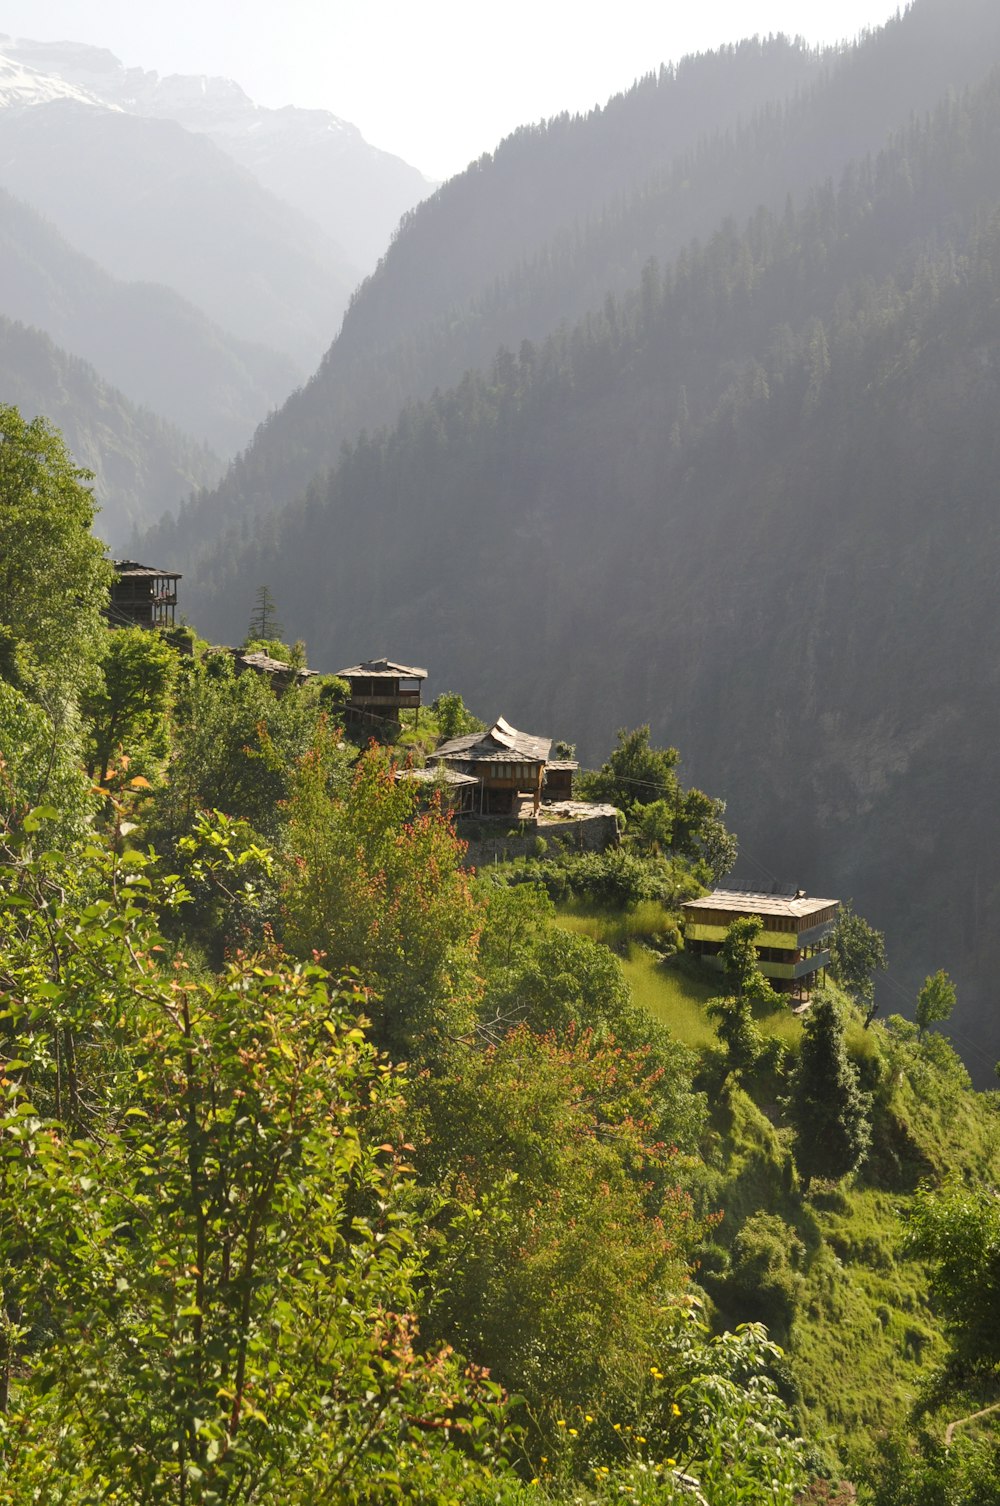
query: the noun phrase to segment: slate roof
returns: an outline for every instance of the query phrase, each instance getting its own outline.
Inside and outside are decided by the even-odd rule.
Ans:
[[[163,578],[178,580],[182,578],[179,573],[143,565],[131,560],[111,560],[117,578]]]
[[[473,763],[480,762],[522,761],[546,763],[553,740],[521,732],[500,717],[490,729],[451,740],[439,746],[431,756],[435,760],[450,760]]]
[[[315,675],[319,672],[304,667],[296,669],[284,661],[278,660],[258,651],[246,652],[236,649],[230,651],[238,662],[249,668],[252,668],[271,675],[291,674],[299,678],[307,678]]]
[[[425,668],[403,665],[392,661],[384,656],[336,671],[338,677],[349,679],[355,678],[390,679],[405,678],[422,680],[428,678],[428,672]]]
[[[408,780],[413,782],[430,784],[436,782],[442,775],[446,784],[453,787],[478,786],[479,782],[474,776],[467,775],[451,768],[441,770],[434,768],[413,768],[398,770],[395,777],[399,780]]]
[[[838,906],[840,902],[835,899],[812,897],[800,892],[793,896],[720,889],[716,889],[706,896],[686,902],[682,908],[686,911],[697,911],[703,914],[722,911],[764,916],[779,916],[797,919],[807,918],[819,911]]]

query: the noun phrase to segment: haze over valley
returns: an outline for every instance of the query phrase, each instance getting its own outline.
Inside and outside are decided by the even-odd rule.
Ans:
[[[748,874],[837,889],[886,929],[892,962],[884,1004],[891,1009],[939,962],[960,982],[955,1026],[980,1077],[1000,1051],[994,1003],[992,721],[994,295],[1000,17],[987,0],[916,0],[904,13],[840,46],[816,47],[775,35],[659,66],[595,111],[528,124],[439,188],[330,114],[255,106],[236,81],[164,78],[85,44],[0,42],[1,314],[47,336],[9,335],[10,387],[65,425],[79,456],[95,467],[110,540],[183,573],[182,609],[213,639],[238,639],[255,586],[265,580],[319,668],[387,649],[432,667],[437,686],[476,684],[485,716],[502,705],[522,724],[557,722],[592,761],[618,727],[649,721],[657,737],[683,748],[690,779],[725,794]]]

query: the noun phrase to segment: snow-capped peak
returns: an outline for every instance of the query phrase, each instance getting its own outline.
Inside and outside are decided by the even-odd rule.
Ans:
[[[13,58],[6,56],[0,49],[0,108],[26,107],[67,99],[98,108],[109,108],[105,103],[89,92],[60,78],[43,73]]]

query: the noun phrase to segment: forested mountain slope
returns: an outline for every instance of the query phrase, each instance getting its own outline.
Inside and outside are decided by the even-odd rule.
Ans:
[[[97,526],[101,537],[117,551],[127,548],[133,528],[146,523],[176,494],[213,484],[222,470],[222,460],[147,409],[136,407],[82,360],[59,349],[43,332],[0,316],[0,391],[29,418],[39,415],[61,428],[75,463],[95,473],[94,493],[101,509]]]
[[[357,275],[342,252],[314,223],[274,196],[205,137],[167,120],[155,120],[64,98],[27,107],[0,109],[0,184],[52,219],[70,242],[118,277],[165,283],[237,337],[277,349],[308,372],[335,333]]]
[[[947,966],[959,983],[958,1026],[989,1059],[1000,1051],[993,994],[997,944],[991,923],[1000,822],[993,793],[999,739],[996,490],[1000,372],[1000,74],[944,106],[792,213],[758,212],[741,234],[733,224],[599,313],[405,413],[393,431],[359,441],[303,503],[242,545],[235,530],[186,589],[185,603],[202,630],[218,636],[240,629],[249,581],[265,580],[322,669],[384,647],[433,667],[436,684],[477,684],[485,715],[501,709],[521,726],[576,725],[590,760],[620,724],[651,720],[657,736],[684,746],[695,782],[723,792],[748,855],[785,879],[853,898],[887,930],[896,976],[907,989],[934,966]]]
[[[296,366],[288,358],[230,335],[162,283],[120,281],[73,248],[50,223],[26,204],[0,189],[0,314],[42,330],[68,352],[90,363],[135,403],[145,405],[226,458],[247,442],[258,422],[295,386]],[[177,495],[168,493],[160,499],[163,506],[175,504]]]
[[[215,494],[185,513],[182,534],[154,534],[149,547],[169,547],[187,558],[203,539],[255,512],[275,510],[294,497],[317,471],[335,461],[342,441],[395,418],[403,404],[459,380],[464,370],[487,367],[500,343],[513,349],[602,304],[605,294],[635,286],[650,255],[669,262],[694,237],[708,237],[728,214],[741,221],[761,204],[780,212],[790,192],[800,196],[857,157],[881,148],[888,132],[935,105],[947,91],[980,79],[1000,53],[1000,12],[985,0],[962,0],[958,6],[919,0],[903,16],[844,50],[815,54],[782,39],[742,44],[652,75],[590,116],[524,129],[409,215],[388,255],[352,301],[344,326],[314,379],[270,421]]]

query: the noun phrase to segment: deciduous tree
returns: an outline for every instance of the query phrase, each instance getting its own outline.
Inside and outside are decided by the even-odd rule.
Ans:
[[[887,963],[884,935],[873,927],[853,910],[852,903],[848,901],[841,905],[836,923],[830,939],[831,971],[834,977],[866,1013],[866,1028],[876,1012],[874,996],[874,974],[885,970]]]
[[[916,1008],[916,1021],[921,1039],[932,1024],[944,1022],[949,1018],[956,1003],[957,994],[955,986],[945,971],[940,970],[932,976],[928,976],[918,994]]]
[[[129,777],[153,774],[169,749],[167,716],[177,663],[176,653],[156,634],[134,626],[109,632],[99,681],[84,698],[82,707],[88,726],[88,771],[104,787],[114,758],[120,751],[127,756]]]
[[[95,512],[89,473],[74,465],[59,435],[40,417],[28,423],[12,405],[0,406],[0,675],[43,703],[58,724],[57,707],[74,700],[76,693],[93,679],[103,644],[102,609],[106,606],[111,575],[102,544],[90,531]]]
[[[395,779],[395,767],[384,751],[373,745],[359,760],[350,789],[330,795],[323,755],[315,748],[302,762],[291,797],[284,903],[288,943],[304,958],[319,949],[334,967],[356,966],[371,991],[368,1007],[377,1040],[396,1060],[431,1057],[473,1027],[479,986],[475,967],[479,919],[469,876],[461,867],[462,847],[445,812],[436,801],[423,810],[413,783]]]

